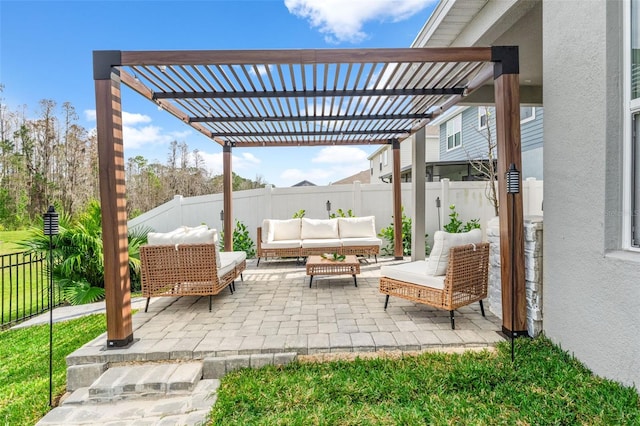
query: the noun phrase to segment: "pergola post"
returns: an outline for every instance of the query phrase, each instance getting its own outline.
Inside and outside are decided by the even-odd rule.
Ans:
[[[412,174],[413,216],[411,258],[412,261],[421,260],[425,260],[425,234],[426,230],[425,223],[425,207],[426,171],[425,167],[426,157],[426,131],[424,126],[414,134],[412,142],[412,156],[413,160],[412,167]]]
[[[223,147],[223,207],[224,213],[223,220],[224,242],[224,251],[228,252],[233,251],[233,218],[232,195],[232,151],[231,153],[232,144],[226,141]]]
[[[97,134],[99,165],[99,178],[101,205],[103,249],[104,263],[104,277],[107,329],[107,349],[126,346],[133,341],[131,310],[127,220],[125,189],[125,163],[124,159],[120,77],[117,69],[112,67],[120,65],[120,51],[94,51],[94,72],[96,103]]]
[[[397,260],[403,259],[402,216],[401,193],[400,162],[400,143],[398,139],[393,139],[391,142],[392,146],[393,162],[393,171],[392,178],[393,190],[394,224],[394,255]]]
[[[524,229],[522,192],[507,195],[507,185],[505,174],[512,163],[518,170],[522,170],[521,150],[518,46],[492,47],[492,59],[494,66],[496,129],[498,160],[500,244],[501,278],[503,324],[502,329],[507,335],[515,337],[527,336],[524,258]]]

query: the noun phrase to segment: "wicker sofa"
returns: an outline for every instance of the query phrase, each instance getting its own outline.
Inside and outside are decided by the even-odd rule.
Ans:
[[[145,312],[147,311],[151,297],[164,296],[176,297],[181,296],[209,296],[209,312],[212,307],[212,296],[218,294],[228,285],[232,294],[235,288],[235,281],[246,268],[246,253],[241,251],[229,252],[219,252],[217,247],[218,235],[215,229],[210,230],[205,226],[192,228],[182,227],[168,233],[148,233],[148,245],[140,246],[142,296],[147,298]]]
[[[477,301],[480,303],[481,313],[485,315],[482,300],[487,297],[488,281],[489,244],[480,242],[482,237],[480,229],[460,234],[451,234],[438,230],[434,236],[434,245],[430,257],[426,260],[381,267],[380,292],[386,295],[384,310],[388,305],[390,295],[449,311],[450,315],[451,328],[455,330],[454,310]]]
[[[374,216],[322,219],[298,218],[283,220],[264,219],[262,227],[257,228],[257,246],[258,266],[261,258],[276,257],[306,257],[310,255],[317,255],[329,252],[350,255],[375,256],[376,262],[383,241],[376,236],[375,220]]]

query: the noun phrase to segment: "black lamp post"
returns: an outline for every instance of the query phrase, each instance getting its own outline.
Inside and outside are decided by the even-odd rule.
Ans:
[[[520,173],[517,169],[514,163],[511,163],[509,169],[505,174],[507,190],[507,194],[510,194],[511,204],[511,226],[514,227],[515,223],[515,194],[520,193]],[[515,313],[515,239],[512,235],[511,240],[511,353],[512,363],[514,360],[514,347]],[[512,229],[512,233],[519,232],[519,230]]]
[[[52,406],[52,358],[53,336],[53,308],[54,304],[53,281],[53,236],[59,234],[59,217],[53,206],[49,206],[48,211],[43,216],[44,227],[43,232],[45,236],[49,236],[49,312],[50,310],[49,327],[50,331],[49,336],[49,405]]]
[[[328,199],[326,203],[326,208],[329,218],[331,217],[331,203]]]
[[[438,223],[439,231],[441,228],[441,219],[440,215],[441,201],[439,197],[440,196],[438,196],[435,201],[438,214]]]

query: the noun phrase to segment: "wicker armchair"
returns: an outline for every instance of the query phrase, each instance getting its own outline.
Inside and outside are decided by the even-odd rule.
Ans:
[[[426,261],[414,262],[381,268],[380,292],[386,295],[384,309],[388,306],[389,296],[394,296],[450,311],[451,328],[455,330],[454,310],[477,301],[480,303],[481,313],[485,316],[482,300],[487,297],[488,281],[489,243],[478,243],[451,247],[445,276],[427,276],[426,271]],[[411,277],[413,273],[418,283],[400,279],[398,277]],[[392,276],[384,276],[385,273]]]

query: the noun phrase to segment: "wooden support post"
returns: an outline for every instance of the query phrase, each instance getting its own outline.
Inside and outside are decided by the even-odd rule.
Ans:
[[[494,47],[491,52],[494,65],[495,102],[496,114],[496,131],[498,154],[498,160],[500,243],[501,281],[503,322],[502,329],[508,336],[527,336],[527,321],[524,258],[524,229],[522,192],[508,195],[505,174],[512,163],[518,170],[522,170],[521,151],[519,83],[518,47]]]
[[[396,260],[403,259],[402,218],[401,189],[400,164],[400,143],[397,139],[393,139],[392,142],[393,164],[393,169],[392,180],[393,184],[394,230],[394,255]]]
[[[133,341],[131,310],[127,219],[125,189],[125,170],[120,82],[118,70],[111,68],[120,64],[120,51],[96,51],[94,55],[94,72],[96,103],[97,135],[99,163],[99,177],[102,223],[102,230],[104,265],[104,281],[106,304],[107,336],[107,348],[114,348],[126,346]]]
[[[425,217],[426,197],[425,193],[426,187],[426,168],[425,164],[426,158],[426,131],[424,126],[414,134],[412,142],[412,156],[413,160],[412,169],[412,188],[413,210],[413,216],[411,257],[411,261],[424,260],[426,256],[425,249]]]
[[[223,205],[224,215],[223,220],[224,242],[224,251],[228,252],[233,251],[233,214],[232,191],[232,158],[231,145],[229,142],[225,142],[223,149]]]

